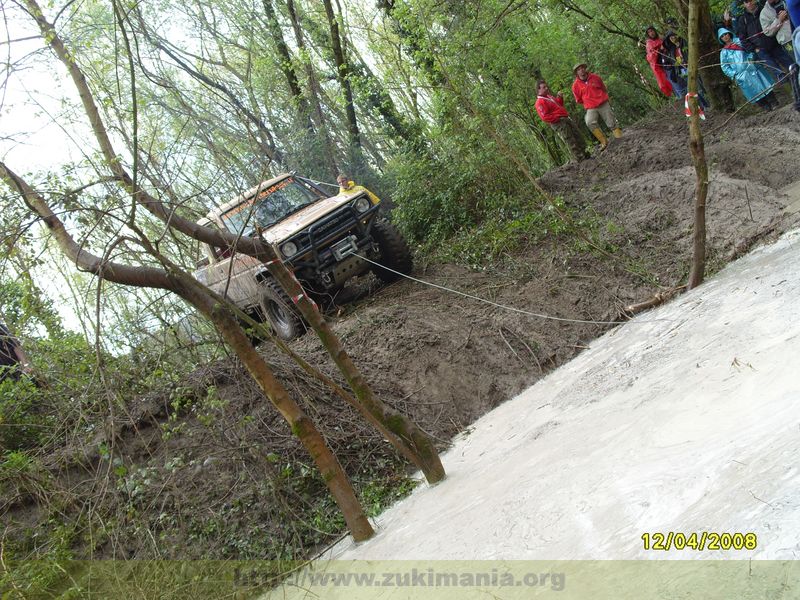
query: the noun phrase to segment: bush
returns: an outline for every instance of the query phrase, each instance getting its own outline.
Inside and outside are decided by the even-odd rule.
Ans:
[[[444,157],[435,158],[406,154],[388,164],[387,173],[393,183],[393,219],[411,241],[429,250],[459,231],[474,227],[489,219],[498,217],[498,212],[516,204],[528,204],[524,199],[528,192],[523,185],[517,169],[495,151],[490,145],[486,145],[481,153],[463,153],[454,148],[448,148]]]
[[[0,451],[13,451],[31,448],[40,444],[49,425],[49,419],[37,409],[41,400],[41,393],[27,377],[17,381],[6,379],[0,383]]]

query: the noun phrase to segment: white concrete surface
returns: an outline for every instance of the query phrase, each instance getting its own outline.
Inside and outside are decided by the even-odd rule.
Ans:
[[[423,486],[378,518],[378,536],[358,546],[346,539],[327,556],[342,560],[535,560],[695,558],[797,559],[800,552],[800,233],[794,232],[732,264],[702,286],[592,342],[591,348],[517,397],[480,419],[443,457],[449,478],[437,487]],[[642,533],[681,532],[756,533],[758,544],[754,550],[644,550]],[[395,598],[415,596],[371,595]]]

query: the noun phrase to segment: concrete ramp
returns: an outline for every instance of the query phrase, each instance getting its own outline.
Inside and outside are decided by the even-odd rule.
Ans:
[[[432,489],[422,484],[411,496],[385,512],[377,521],[378,535],[359,546],[347,540],[327,554],[329,572],[360,566],[394,564],[420,582],[424,571],[435,584],[438,568],[452,565],[474,575],[481,567],[500,575],[509,563],[519,571],[526,560],[537,573],[534,587],[518,580],[507,586],[438,586],[373,586],[365,596],[362,588],[319,589],[293,581],[270,597],[307,598],[529,598],[534,592],[573,597],[633,597],[616,586],[616,595],[602,596],[600,587],[580,587],[593,569],[611,569],[602,581],[635,584],[636,598],[712,597],[725,588],[729,597],[763,597],[767,581],[784,586],[776,597],[799,598],[796,567],[750,560],[796,560],[800,554],[800,233],[794,232],[728,266],[699,288],[602,336],[577,358],[476,422],[443,457],[449,479]],[[657,595],[644,593],[658,568],[669,569],[668,582],[686,580],[684,571],[714,568],[699,579],[716,582],[703,595],[681,595],[679,588],[656,587]],[[552,584],[559,572],[567,581],[559,590]],[[575,563],[558,561],[627,561],[632,563]],[[660,566],[637,559],[671,559]],[[719,563],[708,559],[739,559],[743,562]]]

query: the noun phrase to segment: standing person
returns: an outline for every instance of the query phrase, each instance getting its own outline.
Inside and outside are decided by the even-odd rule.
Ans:
[[[754,52],[761,63],[769,67],[769,71],[777,81],[784,78],[784,72],[789,72],[793,62],[791,57],[781,45],[776,41],[775,37],[770,37],[763,32],[759,15],[759,8],[757,0],[740,0],[745,10],[736,22],[736,36],[740,39],[740,44],[746,52]]]
[[[30,368],[27,357],[21,347],[18,341],[12,335],[3,323],[0,322],[0,382],[8,378],[18,381],[22,373],[28,373]]]
[[[774,37],[778,44],[785,46],[791,42],[792,32],[792,24],[789,13],[783,0],[767,0],[760,12],[759,19],[763,33],[767,36]]]
[[[571,88],[576,102],[586,108],[585,121],[587,126],[600,143],[602,151],[607,147],[608,142],[599,125],[599,118],[602,117],[607,126],[612,132],[615,138],[622,138],[622,133],[609,102],[609,98],[605,84],[599,76],[588,71],[588,66],[584,63],[579,63],[572,69],[576,77]]]
[[[793,25],[799,25],[791,19],[787,6],[783,0],[768,0],[760,12],[760,21],[764,34],[773,38],[784,48],[792,42],[792,35]],[[800,73],[797,56],[789,69],[789,77],[794,98],[794,109],[800,112],[800,81],[798,77]],[[798,49],[795,44],[795,55]]]
[[[738,38],[734,37],[731,31],[721,27],[718,31],[718,38],[724,46],[720,53],[721,68],[725,74],[737,84],[748,101],[757,104],[766,111],[771,111],[779,105],[772,90],[772,83],[769,77],[763,69],[755,63],[753,54],[746,51],[740,43]]]
[[[663,43],[664,69],[678,97],[683,100],[688,90],[688,53],[686,40],[672,31],[668,31],[665,35]],[[704,95],[705,91],[701,80],[698,76],[698,101],[701,108],[706,111],[709,107]]]
[[[794,44],[793,44],[798,63],[800,63],[800,49],[797,43],[797,31],[800,26],[800,0],[786,0],[786,7],[794,28],[793,33],[795,37]]]
[[[666,74],[663,64],[662,47],[663,43],[656,30],[653,26],[649,26],[646,30],[646,58],[656,78],[659,88],[664,95],[670,97],[673,92],[673,87]]]
[[[545,80],[539,80],[537,84],[537,99],[535,105],[537,113],[542,120],[558,132],[570,151],[571,162],[580,161],[588,157],[586,150],[586,145],[582,135],[574,121],[570,117],[564,106],[564,101],[562,91],[554,96]]]

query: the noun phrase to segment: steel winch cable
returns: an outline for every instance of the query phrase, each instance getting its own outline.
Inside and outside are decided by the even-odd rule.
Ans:
[[[464,297],[478,301],[508,311],[548,320],[563,322],[587,324],[614,325],[619,325],[633,322],[635,321],[607,321],[574,319],[557,317],[525,310],[501,304],[484,298],[413,277],[390,268],[355,252],[351,252],[351,254],[367,262],[405,278],[418,283]],[[672,322],[672,319],[653,319],[649,320],[637,320],[636,323],[668,322]]]

